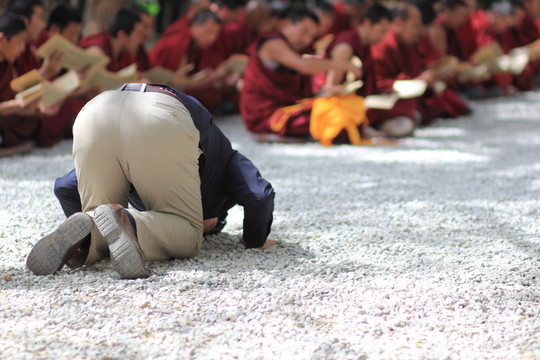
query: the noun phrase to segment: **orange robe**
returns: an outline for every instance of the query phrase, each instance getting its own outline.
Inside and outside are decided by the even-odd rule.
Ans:
[[[279,37],[285,39],[281,34],[260,39],[251,53],[250,57],[244,76],[244,85],[240,94],[240,111],[246,128],[251,132],[257,133],[274,132],[270,124],[270,117],[280,108],[293,105],[299,100],[312,97],[311,77],[279,65],[276,69],[271,69],[261,61],[257,51],[265,41]],[[299,111],[291,116],[289,120],[282,129],[277,132],[281,135],[308,136],[309,132],[310,111]]]
[[[0,116],[0,147],[9,147],[18,145],[28,140],[32,140],[35,134],[38,130],[40,126],[40,119],[37,117],[26,117],[15,115],[9,116]],[[15,97],[15,93],[11,90],[10,83],[15,76],[15,70],[13,65],[6,61],[0,62],[0,101],[4,101],[11,100]]]
[[[394,32],[390,31],[382,41],[372,46],[372,53],[375,63],[375,68],[378,88],[384,91],[391,91],[395,80],[403,80],[415,78],[421,74],[420,60],[416,49],[414,45],[409,46],[400,44]],[[438,117],[457,117],[465,114],[467,110],[466,104],[459,98],[455,92],[447,88],[443,93],[437,94],[429,89],[426,92],[419,100],[419,105],[418,109],[422,115],[423,123],[429,123]]]

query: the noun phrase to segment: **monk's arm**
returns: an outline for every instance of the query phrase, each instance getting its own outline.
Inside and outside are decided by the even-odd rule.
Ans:
[[[353,54],[353,50],[347,43],[342,43],[335,46],[332,50],[330,55],[332,60],[348,61]],[[332,69],[328,71],[326,76],[325,87],[329,87],[333,85],[341,84],[343,81],[345,76],[345,72],[341,70],[336,69]]]
[[[447,46],[447,42],[446,35],[443,28],[439,26],[431,26],[428,30],[428,35],[433,45],[439,52],[442,56],[446,55],[448,51]]]
[[[15,115],[28,116],[35,115],[37,107],[38,100],[37,100],[23,108],[21,107],[19,99],[13,99],[9,100],[0,102],[0,116],[6,116]]]
[[[347,61],[335,60],[326,60],[315,58],[306,58],[301,56],[293,50],[281,39],[276,39],[265,42],[259,50],[259,55],[261,59],[273,62],[276,62],[286,67],[297,71],[302,74],[311,75],[327,71],[333,69],[344,71],[352,71],[359,74],[359,70],[351,63]]]

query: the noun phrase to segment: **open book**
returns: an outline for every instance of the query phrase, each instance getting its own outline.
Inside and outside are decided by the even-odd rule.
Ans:
[[[79,71],[88,66],[105,66],[109,61],[108,57],[103,54],[93,53],[79,47],[62,36],[57,34],[53,36],[37,49],[36,53],[40,58],[48,59],[56,51],[61,51],[64,55],[62,61],[62,67],[65,68]]]
[[[34,70],[29,73],[25,74],[26,77],[22,79],[17,78],[12,81],[12,89],[18,92],[15,97],[16,99],[20,99],[21,107],[24,107],[40,98],[40,104],[46,107],[49,107],[62,101],[70,95],[74,90],[78,88],[80,84],[78,74],[74,71],[70,71],[52,81],[49,81],[41,77],[37,70]],[[21,86],[30,84],[30,79],[36,80],[39,79],[37,82],[25,89],[22,89]]]
[[[109,71],[102,67],[98,68],[94,68],[90,70],[82,82],[85,87],[98,87],[102,90],[108,90],[117,87],[126,83],[132,82],[136,80],[136,64],[132,64],[122,69],[117,72],[113,72]]]

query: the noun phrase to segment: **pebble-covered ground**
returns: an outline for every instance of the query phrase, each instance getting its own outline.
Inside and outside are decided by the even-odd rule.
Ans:
[[[50,149],[39,149],[28,155],[0,159],[0,359],[471,359],[540,359],[540,93],[526,93],[514,97],[473,103],[474,114],[459,120],[441,121],[394,146],[364,147],[338,146],[326,148],[316,144],[258,144],[246,133],[238,116],[216,120],[238,149],[253,160],[277,191],[272,237],[279,245],[265,250],[246,250],[237,244],[241,235],[242,209],[233,208],[224,234],[208,237],[198,258],[148,264],[154,275],[145,280],[120,280],[107,260],[76,271],[63,270],[52,276],[34,276],[25,267],[25,260],[33,244],[63,221],[63,215],[51,189],[55,178],[72,168],[70,140]]]

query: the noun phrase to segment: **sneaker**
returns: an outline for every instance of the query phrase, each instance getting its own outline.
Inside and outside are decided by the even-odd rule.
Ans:
[[[37,242],[29,253],[26,264],[29,269],[36,275],[47,275],[52,274],[61,269],[77,251],[87,236],[89,236],[93,226],[92,218],[84,212],[78,212],[71,216],[54,231]]]
[[[131,279],[148,277],[151,273],[146,268],[144,255],[139,245],[135,230],[131,222],[128,214],[125,208],[117,204],[108,204],[97,207],[94,214],[94,219],[99,230],[107,241],[110,253],[111,262],[115,270],[120,274],[121,278],[126,278]]]

